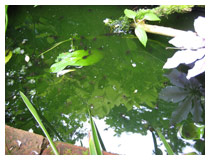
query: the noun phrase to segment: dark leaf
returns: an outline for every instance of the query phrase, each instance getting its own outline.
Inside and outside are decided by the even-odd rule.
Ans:
[[[183,89],[175,86],[168,86],[163,89],[161,91],[159,95],[159,99],[160,98],[166,101],[176,103],[182,101],[189,93]]]
[[[194,101],[193,107],[191,111],[191,112],[193,116],[193,120],[196,122],[202,122],[203,120],[201,116],[202,116],[202,114],[203,110],[199,99],[197,98],[195,98]]]
[[[170,73],[170,74],[164,76],[170,79],[170,82],[174,85],[178,87],[184,88],[185,86],[185,85],[189,84],[189,80],[186,79],[186,74],[182,72],[180,72],[176,69],[173,69]]]
[[[170,122],[171,124],[175,124],[183,120],[187,119],[187,117],[192,107],[192,99],[188,97],[189,98],[187,98],[182,102],[179,103],[178,107],[172,114],[171,120]]]

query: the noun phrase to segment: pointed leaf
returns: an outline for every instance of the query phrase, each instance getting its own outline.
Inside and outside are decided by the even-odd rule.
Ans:
[[[36,110],[25,95],[20,91],[20,93],[21,97],[31,113],[32,113],[33,116],[36,120],[44,133],[49,141],[54,153],[57,155],[59,155],[59,154],[55,146],[55,145],[52,140],[44,126],[37,112],[36,111]]]
[[[147,39],[147,35],[144,29],[143,29],[139,26],[138,25],[135,29],[135,33],[138,38],[143,45],[145,47],[146,47]]]
[[[205,72],[205,57],[201,59],[196,61],[194,67],[192,69],[188,70],[187,79],[189,79],[198,75],[204,72]]]
[[[170,58],[168,58],[166,63],[164,64],[163,68],[166,69],[174,68],[181,64],[182,63],[189,64],[203,57],[205,53],[204,50],[200,49],[195,51],[191,50],[186,50],[178,51]]]
[[[187,97],[189,98],[187,98],[182,102],[180,102],[177,108],[172,114],[171,120],[170,123],[174,125],[175,124],[183,120],[187,119],[187,117],[192,107],[192,102],[191,98]]]
[[[186,74],[182,72],[180,72],[176,69],[174,69],[170,72],[171,73],[167,75],[163,75],[168,78],[169,78],[170,82],[174,85],[178,87],[184,88],[185,86],[189,84],[189,80],[186,79]]]
[[[145,19],[151,21],[160,21],[159,17],[153,13],[149,13],[145,14],[145,15],[143,19]]]
[[[160,98],[166,101],[176,103],[183,100],[183,99],[190,93],[181,88],[174,86],[168,86],[164,88],[164,90],[163,88],[159,94],[159,98]]]
[[[202,116],[202,114],[203,110],[199,99],[197,98],[194,99],[193,107],[191,111],[191,112],[193,116],[193,120],[196,122],[202,122],[203,121]]]
[[[102,155],[101,146],[100,148],[100,143],[96,129],[94,122],[91,115],[90,110],[88,110],[89,114],[91,127],[93,139],[94,144],[97,154],[98,155]]]
[[[126,16],[126,17],[134,19],[136,17],[137,13],[134,11],[127,9],[126,10],[125,8],[124,13]]]
[[[97,153],[95,145],[93,140],[92,137],[91,133],[89,131],[89,147],[90,155],[97,155]]]
[[[158,134],[166,149],[168,153],[168,155],[174,155],[174,153],[170,146],[163,135],[162,134],[157,128],[156,130]]]

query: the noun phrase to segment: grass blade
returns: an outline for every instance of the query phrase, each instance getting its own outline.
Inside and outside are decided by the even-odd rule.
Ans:
[[[106,149],[101,137],[97,127],[95,123],[94,121],[94,123],[95,127],[98,135],[99,141],[101,145],[103,151],[106,151]]]
[[[93,140],[92,137],[91,133],[89,131],[89,147],[90,155],[97,155],[97,153],[95,145]]]
[[[49,141],[54,153],[57,155],[59,155],[59,154],[52,140],[44,126],[40,119],[38,114],[37,112],[26,96],[20,91],[20,94],[24,102],[28,108],[29,110],[32,114],[40,126],[46,136]]]
[[[174,153],[170,146],[167,142],[165,138],[162,134],[157,128],[156,131],[157,132],[165,147],[168,153],[168,155],[174,155]]]
[[[95,125],[91,115],[90,110],[88,110],[90,119],[92,134],[93,138],[93,142],[97,153],[97,155],[102,155],[102,153],[99,140]],[[91,145],[90,147],[92,147]]]
[[[55,44],[54,45],[54,46],[43,52],[39,55],[39,56],[43,55],[48,52],[60,45],[64,43],[72,40],[72,38],[68,38],[70,39],[67,39],[63,41],[59,42]]]

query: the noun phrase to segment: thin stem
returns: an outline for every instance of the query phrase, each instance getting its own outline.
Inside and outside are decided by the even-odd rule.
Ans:
[[[157,34],[171,37],[175,37],[175,36],[183,34],[187,32],[187,31],[180,30],[168,27],[159,26],[155,25],[151,25],[142,23],[137,23],[136,26],[139,26],[147,32],[155,34]]]

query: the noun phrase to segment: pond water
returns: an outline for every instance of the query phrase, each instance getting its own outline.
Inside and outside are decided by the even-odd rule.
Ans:
[[[20,54],[14,54],[10,60],[6,65],[6,97],[6,124],[18,128],[26,130],[33,129],[34,133],[43,134],[40,128],[23,102],[18,92],[21,91],[27,96],[38,111],[47,129],[54,140],[60,140],[71,143],[81,145],[80,142],[85,143],[87,139],[89,127],[87,123],[89,119],[87,110],[89,107],[103,138],[106,136],[105,145],[108,151],[115,153],[126,154],[140,154],[133,147],[139,146],[144,154],[144,147],[145,143],[150,144],[148,154],[152,154],[154,147],[150,127],[156,128],[160,128],[164,136],[169,141],[172,148],[176,154],[181,154],[187,145],[190,152],[196,150],[197,153],[201,154],[204,144],[203,140],[196,146],[184,140],[177,135],[178,129],[169,124],[172,113],[176,107],[176,104],[166,102],[157,98],[160,90],[169,84],[169,80],[163,76],[165,72],[162,68],[168,57],[172,56],[175,51],[164,49],[169,46],[168,41],[171,38],[148,34],[149,38],[146,49],[142,46],[136,37],[128,34],[122,35],[110,34],[110,28],[104,25],[103,20],[107,18],[116,19],[123,15],[123,11],[127,8],[131,9],[135,6],[20,6],[9,6],[8,12],[9,22],[6,35],[6,49],[14,50],[16,48],[20,47]],[[40,54],[50,48],[56,43],[67,39],[76,35],[80,37],[73,42],[76,49],[82,49],[90,51],[95,50],[102,52],[103,58],[97,63],[93,65],[82,67],[70,67],[76,70],[59,77],[54,73],[50,73],[50,66],[54,63],[56,58],[60,53],[67,52],[71,49],[71,42],[66,42],[40,57]],[[204,13],[196,11],[186,14],[175,14],[167,18],[163,18],[160,24],[183,30],[193,30],[193,20]],[[159,141],[157,141],[165,155],[163,144]],[[147,141],[142,144],[140,139]],[[26,57],[30,57],[29,61],[26,61]],[[122,137],[126,135],[125,139]]]

